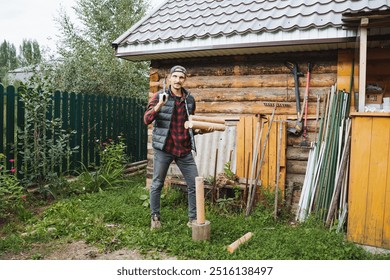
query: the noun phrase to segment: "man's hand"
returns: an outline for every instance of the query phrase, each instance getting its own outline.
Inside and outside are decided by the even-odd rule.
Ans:
[[[155,107],[154,108],[155,111],[158,112],[167,101],[168,99],[168,94],[166,93],[160,93],[159,96],[159,101]]]
[[[202,134],[209,133],[214,131],[216,130],[212,127],[208,127],[210,128],[202,129],[195,129],[194,132],[196,134]]]
[[[162,93],[160,93],[159,96],[159,103],[163,105],[167,102],[168,98],[168,94],[164,92]]]

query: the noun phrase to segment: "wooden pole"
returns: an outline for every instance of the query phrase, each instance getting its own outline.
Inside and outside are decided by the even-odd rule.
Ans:
[[[204,199],[204,182],[203,177],[197,177],[195,178],[196,182],[196,197],[197,217],[197,223],[200,224],[204,224],[205,222],[205,218]]]
[[[275,221],[277,219],[278,203],[278,192],[279,188],[280,168],[281,154],[282,144],[281,146],[282,138],[283,126],[283,122],[282,119],[279,123],[279,136],[277,146],[277,166],[276,175],[275,194],[274,216]]]
[[[186,121],[184,125],[186,129],[190,128],[194,129],[207,130],[212,127],[213,131],[225,131],[225,125],[221,124],[207,122],[195,121]]]
[[[252,192],[254,176],[255,172],[255,168],[257,163],[258,155],[258,147],[260,144],[259,138],[261,141],[262,132],[264,125],[262,122],[260,134],[259,132],[260,128],[261,117],[259,116],[258,120],[257,118],[256,128],[255,141],[253,144],[252,155],[253,153],[251,170],[250,181],[249,185],[248,194],[247,205],[249,205]]]
[[[216,117],[209,117],[205,116],[191,115],[190,117],[190,121],[197,121],[213,123],[225,124],[225,119]]]
[[[367,27],[369,22],[369,18],[362,18],[359,30],[360,30],[360,42],[359,63],[359,112],[364,112],[365,102],[366,84],[366,80],[367,48]]]
[[[192,223],[192,239],[195,241],[209,240],[210,238],[211,226],[210,221],[205,220],[204,196],[204,182],[203,177],[197,177],[195,178],[196,186],[196,195],[197,217],[197,221],[196,223]]]
[[[229,253],[233,253],[240,245],[248,241],[253,235],[253,233],[251,232],[249,232],[247,233],[229,245],[228,244],[227,249]]]

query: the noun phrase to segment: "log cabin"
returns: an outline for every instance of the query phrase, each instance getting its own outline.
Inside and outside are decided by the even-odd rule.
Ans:
[[[200,176],[216,178],[227,164],[238,177],[241,184],[248,185],[248,179],[253,180],[262,156],[260,184],[273,188],[276,183],[287,201],[296,212],[305,178],[309,154],[307,143],[318,141],[319,123],[323,118],[328,98],[332,91],[345,91],[350,97],[350,114],[363,114],[369,103],[380,103],[365,92],[368,85],[380,87],[380,102],[390,94],[390,2],[385,0],[340,0],[336,1],[326,0],[246,0],[240,1],[212,0],[187,1],[183,0],[167,0],[156,8],[113,42],[116,57],[132,61],[150,61],[150,96],[162,88],[164,79],[173,65],[179,64],[185,66],[189,73],[185,86],[194,96],[197,102],[197,116],[223,117],[226,121],[226,131],[196,136],[198,151],[196,158]],[[307,104],[304,116],[307,122],[304,136],[292,133]],[[388,176],[382,183],[384,191],[390,186],[390,155],[383,160]],[[152,172],[152,147],[148,145],[148,185],[150,183]],[[173,165],[170,175],[172,179],[180,174]],[[381,112],[386,121],[390,118],[389,113]],[[390,208],[385,213],[386,219],[390,219]],[[359,161],[368,155],[359,153]],[[351,160],[356,153],[352,147]],[[383,128],[390,131],[388,123]],[[352,163],[351,168],[360,169]],[[265,131],[270,131],[267,140]],[[260,134],[260,123],[264,131]],[[274,124],[271,128],[271,115]],[[350,177],[352,181],[361,180]],[[385,140],[389,143],[389,134]],[[295,73],[292,65],[297,67]],[[259,143],[257,151],[255,143]]]

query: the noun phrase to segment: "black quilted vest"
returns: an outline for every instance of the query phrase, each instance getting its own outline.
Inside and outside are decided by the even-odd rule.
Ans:
[[[171,122],[172,114],[174,109],[175,101],[174,97],[171,96],[170,87],[167,92],[168,94],[168,99],[165,104],[157,114],[154,123],[154,127],[152,137],[152,147],[159,150],[163,150],[168,135]],[[182,89],[185,96],[185,105],[187,109],[187,114],[192,115],[194,114],[195,101],[194,97],[190,94],[191,93],[183,88]],[[196,151],[195,142],[193,133],[192,129],[189,129],[192,150]]]

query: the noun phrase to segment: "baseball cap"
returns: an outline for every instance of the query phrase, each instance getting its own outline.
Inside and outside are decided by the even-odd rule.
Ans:
[[[187,71],[183,66],[177,65],[173,67],[172,67],[170,71],[171,75],[174,72],[180,72],[184,73],[187,77]]]

